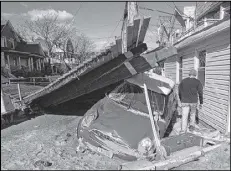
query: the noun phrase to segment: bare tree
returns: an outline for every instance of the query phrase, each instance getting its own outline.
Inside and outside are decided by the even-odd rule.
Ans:
[[[44,15],[40,18],[35,19],[37,20],[26,20],[25,23],[24,27],[21,28],[21,31],[19,31],[22,35],[22,37],[24,32],[24,37],[28,37],[28,32],[30,32],[32,36],[30,38],[28,39],[33,38],[30,40],[34,40],[36,38],[34,37],[39,37],[43,39],[45,42],[48,49],[48,56],[50,56],[55,45],[59,47],[68,36],[70,35],[71,31],[73,28],[70,22],[71,21],[69,21],[62,23],[58,20],[58,15],[50,13]],[[27,35],[25,35],[26,34],[27,32]]]
[[[77,35],[72,38],[72,42],[74,47],[74,51],[77,55],[79,61],[81,62],[85,60],[89,57],[92,52],[94,52],[95,48],[95,46],[94,42],[89,39],[86,35],[82,34],[78,35]]]
[[[30,42],[34,42],[36,39],[36,35],[32,34],[28,34],[28,28],[26,26],[22,25],[17,25],[17,27],[15,27],[15,29],[20,36],[21,36],[23,40],[27,42],[27,41]]]
[[[65,55],[67,48],[66,50],[67,41],[69,37],[73,45],[74,51],[79,61],[81,62],[87,58],[94,50],[95,46],[93,42],[85,35],[84,34],[79,32],[77,28],[75,28],[70,20],[65,22],[60,22],[58,19],[58,15],[50,13],[48,13],[39,18],[35,20],[26,20],[24,25],[19,27],[17,29],[22,36],[23,37],[30,41],[34,41],[36,37],[39,37],[43,39],[48,49],[48,56],[52,56],[51,55],[53,51],[54,47],[60,48],[64,53]],[[32,33],[30,35],[30,37],[28,33]]]

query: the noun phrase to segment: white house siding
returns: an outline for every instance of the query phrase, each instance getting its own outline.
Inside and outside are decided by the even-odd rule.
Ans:
[[[229,97],[230,72],[230,29],[228,32],[224,32],[207,40],[208,42],[206,49],[207,50],[206,61],[206,70],[204,94],[204,102],[203,111],[199,115],[201,119],[205,121],[219,130],[225,132],[227,128],[228,120],[227,121],[228,110],[230,102]]]
[[[200,119],[217,129],[223,132],[227,131],[228,125],[228,119],[229,112],[228,112],[230,105],[229,95],[230,75],[230,27],[229,29],[220,33],[213,34],[210,38],[203,39],[201,41],[178,50],[178,57],[183,57],[183,78],[188,77],[188,71],[192,68],[197,67],[196,58],[197,60],[197,52],[204,50],[206,50],[206,62],[205,77],[204,98],[204,102],[203,109],[199,113],[199,119]],[[165,74],[170,78],[176,79],[176,67],[175,69],[176,58],[171,58],[166,60],[164,65],[165,69]]]
[[[193,69],[194,67],[194,62],[195,50],[192,50],[192,52],[190,48],[190,51],[185,51],[185,53],[181,52],[182,51],[179,51],[179,55],[177,56],[182,57],[183,68],[182,69],[182,76],[183,78],[181,79],[187,78],[185,77],[189,77],[188,76],[190,69]]]
[[[176,56],[171,56],[173,57],[168,58],[164,64],[164,69],[165,77],[172,79],[175,83],[176,81]]]

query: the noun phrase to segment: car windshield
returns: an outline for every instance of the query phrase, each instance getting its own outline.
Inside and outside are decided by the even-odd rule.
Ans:
[[[142,88],[136,85],[126,82],[123,83],[115,89],[109,94],[109,98],[126,107],[129,108],[148,114],[148,110],[147,108],[145,96],[144,91]],[[151,107],[153,112],[163,113],[165,102],[165,95],[161,94],[148,90]]]

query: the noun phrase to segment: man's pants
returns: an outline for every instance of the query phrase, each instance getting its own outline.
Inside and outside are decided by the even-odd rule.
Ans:
[[[188,118],[190,114],[190,126],[191,126],[195,127],[196,117],[196,115],[197,103],[183,103],[181,104],[182,106],[182,115],[181,126],[181,130],[182,132],[186,132],[187,130],[188,122]]]

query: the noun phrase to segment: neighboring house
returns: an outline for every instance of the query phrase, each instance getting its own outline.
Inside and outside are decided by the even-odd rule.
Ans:
[[[196,18],[197,24],[197,28],[190,28],[175,41],[174,45],[177,49],[178,54],[169,58],[164,61],[164,66],[165,76],[174,80],[178,85],[180,81],[188,76],[189,70],[193,68],[198,70],[198,78],[204,86],[204,102],[203,109],[199,111],[199,119],[222,132],[230,133],[230,59],[230,2],[210,2],[204,3],[204,1],[198,10]]]
[[[67,70],[67,66],[66,65],[70,66],[71,68],[76,66],[80,63],[76,60],[78,58],[65,58],[64,52],[63,50],[59,48],[53,47],[52,53],[50,57],[49,58],[47,54],[46,57],[46,62],[50,63],[52,71],[53,74],[57,74],[58,70],[59,69],[63,70]],[[48,53],[48,48],[45,42],[42,38],[38,38],[34,41],[41,44],[44,50],[44,51]],[[74,55],[76,55],[75,53]]]
[[[25,42],[14,29],[12,25],[9,20],[5,23],[1,23],[1,67],[7,67],[11,72],[11,69],[17,67],[21,68],[22,66],[27,67],[28,67],[29,71],[36,70],[40,70],[45,67],[44,66],[44,59],[45,55],[40,44],[34,44]]]

